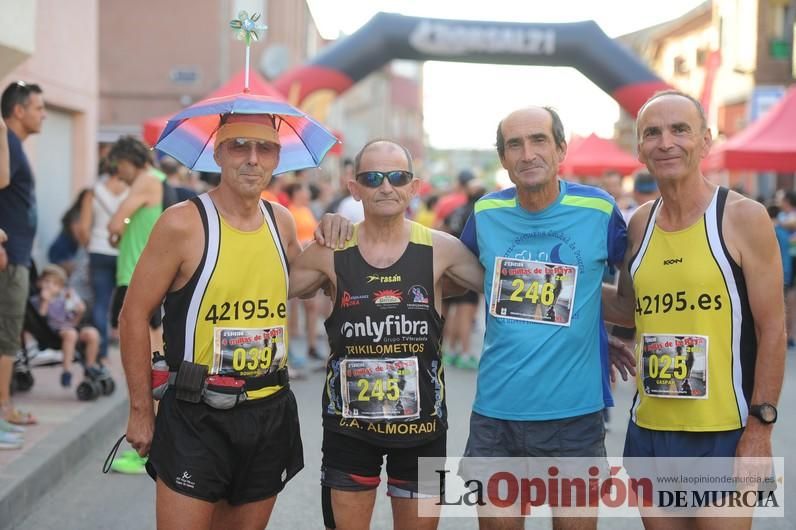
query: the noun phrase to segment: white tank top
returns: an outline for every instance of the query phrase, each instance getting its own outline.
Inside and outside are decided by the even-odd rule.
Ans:
[[[112,247],[108,241],[109,235],[107,227],[112,216],[117,210],[122,201],[127,197],[128,189],[119,195],[115,195],[106,187],[104,179],[95,185],[92,203],[92,224],[88,246],[87,248],[90,253],[94,253],[114,256],[118,256],[118,249]]]

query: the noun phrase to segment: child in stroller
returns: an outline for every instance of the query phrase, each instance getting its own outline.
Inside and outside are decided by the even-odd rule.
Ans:
[[[71,386],[72,376],[71,368],[76,352],[83,365],[86,378],[77,388],[77,397],[82,400],[93,400],[101,394],[108,395],[114,391],[115,386],[106,369],[97,362],[100,338],[98,330],[92,326],[81,326],[80,322],[86,306],[74,291],[66,286],[67,276],[64,270],[56,265],[49,265],[44,268],[36,281],[31,283],[38,288],[38,292],[32,295],[26,311],[25,330],[37,341],[39,349],[60,349],[63,354],[63,370],[60,381],[62,386],[67,387]],[[24,385],[23,390],[32,386],[32,378],[28,372],[27,380],[29,384]],[[26,358],[20,367],[27,368],[27,350],[23,348]]]
[[[61,349],[63,353],[63,371],[61,375],[61,385],[65,387],[71,386],[72,375],[71,367],[75,354],[76,347],[79,341],[85,345],[83,362],[86,368],[93,367],[96,363],[99,346],[99,334],[97,329],[91,326],[78,326],[86,308],[84,303],[74,291],[66,286],[67,278],[66,272],[60,267],[56,265],[49,265],[44,267],[37,283],[39,293],[31,297],[31,303],[38,314],[45,317],[49,328],[57,333],[61,340]]]

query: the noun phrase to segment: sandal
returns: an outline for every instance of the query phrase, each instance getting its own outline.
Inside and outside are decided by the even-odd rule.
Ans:
[[[16,408],[12,408],[6,411],[4,415],[7,422],[15,425],[20,425],[25,426],[34,425],[38,423],[34,416],[29,412],[24,412]]]

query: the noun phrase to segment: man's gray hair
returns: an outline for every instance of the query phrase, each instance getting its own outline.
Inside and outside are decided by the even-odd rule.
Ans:
[[[550,114],[552,121],[551,127],[556,147],[562,150],[566,141],[564,127],[560,117],[556,110],[548,106],[541,107]],[[502,120],[498,123],[496,135],[496,147],[500,158],[503,159],[505,152],[505,140],[502,131]]]

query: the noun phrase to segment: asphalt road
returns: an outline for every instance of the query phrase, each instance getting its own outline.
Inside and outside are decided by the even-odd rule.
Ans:
[[[124,428],[121,424],[117,432],[108,433],[107,447],[88,454],[83,462],[76,462],[73,475],[64,480],[39,502],[31,514],[17,528],[43,530],[90,529],[154,529],[154,484],[147,476],[103,475],[100,470],[107,451]],[[306,380],[292,382],[291,386],[298,400],[305,457],[305,469],[290,482],[277,501],[269,528],[308,529],[323,528],[320,506],[319,472],[321,455],[320,395],[323,382],[322,372],[310,373]],[[452,368],[447,371],[450,424],[448,439],[448,455],[461,455],[466,441],[470,409],[475,389],[475,372]],[[786,457],[786,467],[790,462],[789,458],[796,455],[796,414],[792,407],[796,400],[796,369],[793,365],[796,351],[789,354],[784,391],[780,403],[780,419],[774,432],[774,454]],[[613,410],[606,441],[609,456],[621,455],[627,420],[627,412],[632,393],[631,384],[620,384],[615,393],[617,407]],[[786,519],[756,519],[753,528],[758,529],[775,529],[796,528],[796,495],[791,487],[786,499]],[[389,501],[382,482],[372,522],[373,529],[392,528]],[[599,524],[600,529],[642,529],[640,519],[602,519]],[[455,518],[441,520],[440,529],[476,529],[476,520]],[[525,528],[550,528],[549,519],[529,519]]]

